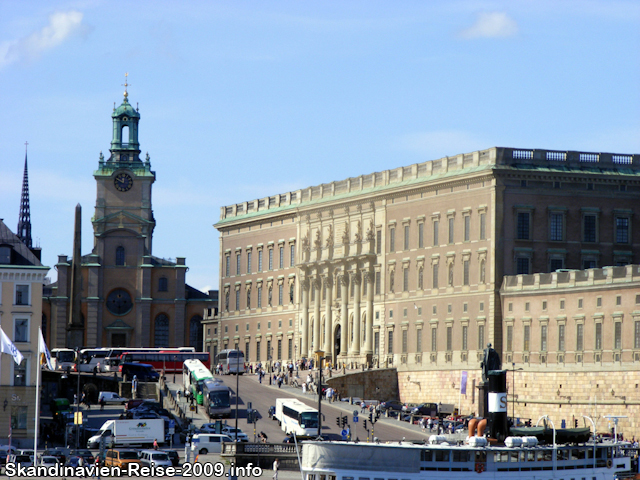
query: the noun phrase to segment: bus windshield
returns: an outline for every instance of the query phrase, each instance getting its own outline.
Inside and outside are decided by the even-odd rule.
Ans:
[[[318,428],[318,412],[304,412],[300,414],[300,419],[299,423],[302,428]]]
[[[75,352],[72,350],[60,350],[59,352],[58,350],[56,357],[59,364],[64,362],[68,362],[72,363],[75,362]]]
[[[230,398],[228,390],[224,391],[215,391],[210,393],[209,396],[210,402],[212,406],[217,408],[226,407],[230,407]]]

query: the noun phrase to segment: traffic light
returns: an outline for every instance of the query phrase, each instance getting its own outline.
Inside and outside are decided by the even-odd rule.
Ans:
[[[372,424],[373,422],[373,413],[371,413],[373,412],[369,413],[369,420]]]
[[[337,417],[336,418],[336,424],[339,428],[341,425],[341,420],[339,416]]]
[[[578,419],[574,419],[574,427],[577,428],[578,428]]]
[[[342,420],[342,426],[343,428],[347,425],[348,419],[347,415],[343,416],[341,420]]]
[[[367,428],[367,421],[365,418],[363,421],[363,426],[366,431]]]

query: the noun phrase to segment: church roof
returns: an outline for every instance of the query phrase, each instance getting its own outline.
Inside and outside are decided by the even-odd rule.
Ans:
[[[32,266],[42,266],[42,263],[38,259],[31,251],[4,223],[2,219],[0,219],[0,245],[6,245],[11,247],[14,253],[12,257],[11,265]]]
[[[125,98],[122,104],[113,111],[112,117],[118,117],[124,115],[131,117],[140,118],[140,114],[129,104],[126,98]]]

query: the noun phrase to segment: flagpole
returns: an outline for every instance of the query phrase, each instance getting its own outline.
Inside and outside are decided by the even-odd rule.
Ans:
[[[37,459],[39,424],[40,404],[40,389],[41,367],[41,356],[42,354],[39,340],[37,359],[36,386],[35,418],[34,439],[34,463],[37,467]],[[39,333],[41,339],[42,335],[41,327],[39,327]]]

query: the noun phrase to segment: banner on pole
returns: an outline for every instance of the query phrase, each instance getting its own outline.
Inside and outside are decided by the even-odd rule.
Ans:
[[[461,386],[460,393],[466,395],[467,381],[467,371],[462,371],[461,374]]]

